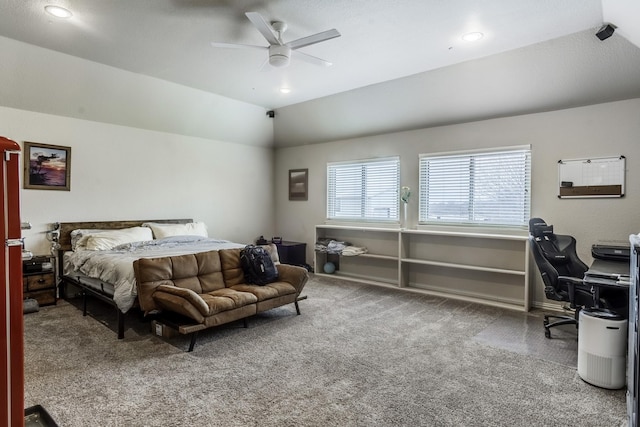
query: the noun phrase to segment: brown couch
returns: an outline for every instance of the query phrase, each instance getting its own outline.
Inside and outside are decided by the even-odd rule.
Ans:
[[[298,302],[302,290],[308,279],[307,270],[301,267],[282,264],[277,265],[279,276],[277,281],[264,286],[246,284],[240,261],[240,249],[224,249],[186,255],[157,258],[143,258],[134,262],[134,266],[140,306],[145,313],[160,317],[166,323],[182,334],[191,334],[191,341],[189,351],[193,350],[198,331],[237,320],[246,318],[261,312],[290,303],[295,304],[297,314],[300,314]]]

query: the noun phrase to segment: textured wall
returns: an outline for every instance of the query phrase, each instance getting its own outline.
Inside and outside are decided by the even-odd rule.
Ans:
[[[553,225],[558,233],[574,235],[578,240],[579,254],[585,262],[591,263],[590,248],[592,244],[602,240],[614,240],[627,241],[629,234],[640,232],[640,164],[638,160],[640,156],[640,99],[630,100],[551,112],[497,119],[331,142],[300,147],[281,148],[276,151],[275,171],[277,231],[286,239],[308,242],[307,258],[311,260],[314,235],[314,225],[324,223],[326,216],[326,162],[401,155],[401,183],[418,190],[418,154],[530,144],[532,148],[532,204],[531,215],[543,218]],[[627,156],[626,193],[625,198],[583,199],[557,199],[558,170],[557,160],[618,155]],[[299,168],[309,168],[309,200],[305,202],[288,201],[287,184],[287,170]],[[544,302],[544,295],[536,273],[536,281],[531,285],[535,292],[534,301]],[[415,225],[417,219],[418,197],[411,199],[409,221]]]
[[[33,223],[33,229],[23,231],[27,248],[37,254],[49,252],[44,233],[51,223],[59,221],[124,220],[178,218],[192,218],[206,223],[211,236],[247,243],[260,234],[271,233],[273,225],[273,183],[272,173],[273,149],[145,130],[0,107],[0,130],[6,136],[19,142],[28,141],[71,147],[71,191],[59,191],[22,189],[21,194],[21,219]]]

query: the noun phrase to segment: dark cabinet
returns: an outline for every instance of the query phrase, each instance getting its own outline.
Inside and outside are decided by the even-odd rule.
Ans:
[[[278,255],[281,263],[286,264],[298,265],[301,266],[306,265],[306,243],[297,242],[289,241],[283,241],[279,243],[274,243],[278,249]]]

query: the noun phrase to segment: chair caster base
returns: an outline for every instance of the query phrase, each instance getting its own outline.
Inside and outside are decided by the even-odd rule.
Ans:
[[[575,324],[576,328],[578,327],[578,321],[573,317],[558,315],[545,315],[544,318],[543,323],[545,331],[545,337],[549,339],[551,338],[551,333],[550,329],[553,327],[562,325]],[[550,319],[559,319],[551,323]]]

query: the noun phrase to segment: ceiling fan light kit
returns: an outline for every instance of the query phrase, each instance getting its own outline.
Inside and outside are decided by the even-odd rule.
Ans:
[[[288,46],[280,45],[270,45],[269,48],[269,64],[275,67],[283,67],[288,66],[290,62],[291,50]]]

